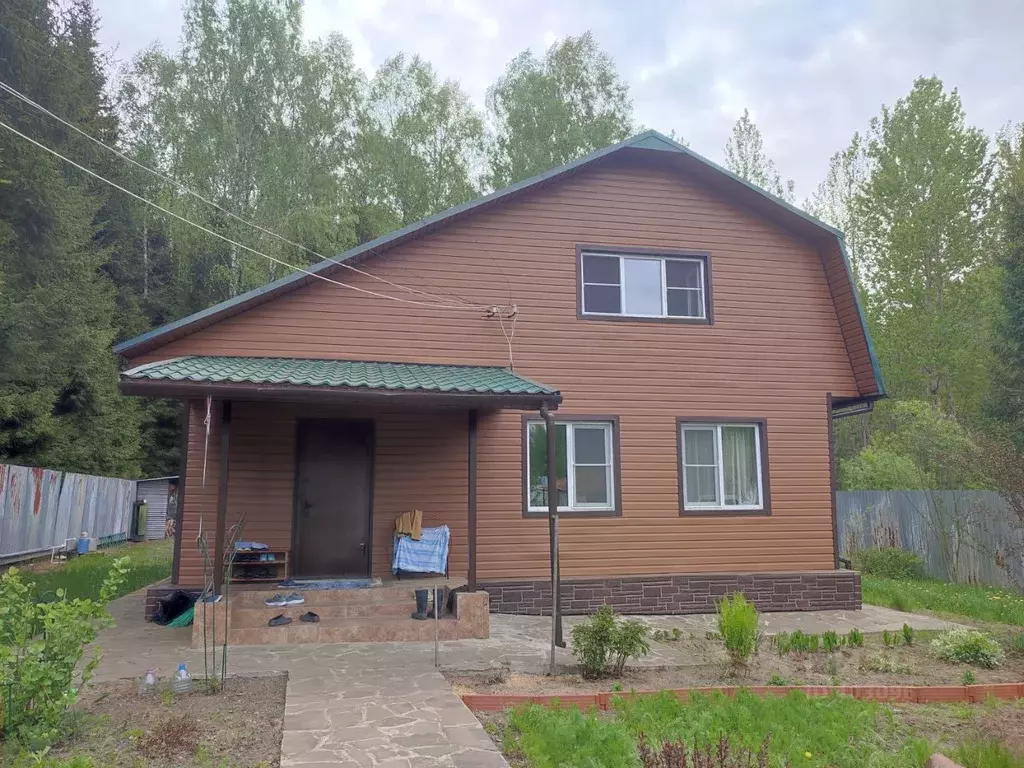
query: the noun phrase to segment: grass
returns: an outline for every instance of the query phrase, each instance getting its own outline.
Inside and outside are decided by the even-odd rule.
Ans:
[[[936,580],[897,580],[864,574],[862,578],[863,601],[867,604],[880,605],[904,611],[927,611],[1024,627],[1024,593],[1003,589],[978,585],[952,584]]]
[[[504,733],[504,747],[513,765],[534,768],[640,768],[635,743],[641,738],[653,745],[681,739],[693,747],[716,742],[723,733],[737,746],[757,749],[770,733],[769,766],[831,766],[841,768],[922,766],[936,746],[898,717],[898,711],[884,704],[858,700],[846,696],[810,697],[796,691],[782,698],[762,698],[743,692],[731,698],[722,694],[694,695],[684,702],[668,691],[657,697],[615,698],[613,714],[581,713],[576,709],[548,709],[533,705],[510,711]],[[966,740],[950,747],[966,768],[1024,768],[1024,762],[993,740]]]
[[[98,598],[103,581],[109,570],[111,561],[116,557],[126,556],[130,557],[130,569],[123,593],[126,594],[169,576],[172,558],[173,540],[168,539],[137,544],[119,546],[74,558],[57,568],[42,570],[25,569],[23,576],[25,583],[35,583],[38,596],[45,598],[55,596],[57,589],[65,589],[68,598]]]

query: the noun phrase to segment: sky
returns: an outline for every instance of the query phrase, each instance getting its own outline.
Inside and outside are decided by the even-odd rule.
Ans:
[[[811,194],[826,172],[829,156],[847,145],[854,131],[864,131],[881,106],[905,96],[917,75],[936,75],[960,92],[969,122],[993,134],[1009,121],[1024,121],[1024,66],[1019,33],[1024,27],[1024,2],[1017,0],[677,0],[306,0],[305,35],[311,39],[338,31],[352,42],[356,63],[369,74],[388,57],[400,51],[419,54],[432,63],[441,77],[457,80],[482,110],[487,89],[514,55],[528,48],[540,54],[557,39],[591,30],[631,88],[637,123],[667,133],[673,129],[696,151],[720,163],[733,124],[746,107],[764,135],[765,148],[784,176],[795,180],[798,201]],[[182,0],[94,0],[101,19],[100,43],[123,61],[158,40],[166,50],[178,48]]]

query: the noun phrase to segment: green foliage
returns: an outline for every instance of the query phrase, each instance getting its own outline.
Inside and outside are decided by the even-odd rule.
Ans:
[[[682,636],[682,632],[679,627],[674,627],[670,630],[655,629],[650,635],[652,640],[658,642],[676,642],[680,640]]]
[[[790,684],[786,679],[782,677],[777,673],[773,673],[766,682],[766,685],[775,686],[786,686]]]
[[[1007,129],[997,140],[996,226],[1001,279],[998,288],[1002,305],[996,326],[994,380],[988,407],[989,415],[1007,428],[1018,451],[1024,451],[1024,122],[1012,129]]]
[[[978,630],[966,628],[953,628],[942,633],[932,641],[932,647],[940,659],[955,663],[965,663],[989,669],[999,666],[1004,659],[1004,652],[1000,644],[989,635]]]
[[[964,669],[962,676],[962,685],[971,685],[976,684],[977,680],[975,673],[970,669]]]
[[[880,548],[854,551],[852,558],[853,568],[864,574],[892,579],[920,579],[924,577],[924,563],[922,558],[917,554],[897,548]]]
[[[112,623],[103,605],[117,595],[124,585],[128,571],[128,558],[120,558],[112,561],[110,570],[100,589],[99,600],[67,597],[63,590],[58,590],[55,601],[36,602],[32,587],[24,584],[17,568],[9,569],[0,579],[0,690],[10,689],[12,705],[3,724],[7,737],[33,749],[49,746],[58,739],[66,711],[74,703],[81,688],[88,683],[99,661],[98,648],[76,675],[76,669],[88,644],[94,640],[99,629]]]
[[[978,585],[952,584],[936,580],[897,580],[865,575],[862,580],[863,601],[867,604],[880,605],[906,611],[925,610],[987,621],[1024,626],[1024,593],[1016,590],[1008,590]]]
[[[125,576],[123,591],[129,593],[170,576],[173,541],[168,539],[111,549],[76,557],[66,562],[61,568],[25,575],[25,580],[34,584],[35,593],[43,600],[53,599],[58,590],[63,590],[67,598],[102,599],[101,592],[111,566],[112,558],[121,558],[130,554],[131,568]]]
[[[709,695],[693,694],[684,702],[669,691],[653,697],[612,699],[616,715],[636,738],[641,734],[654,744],[684,739],[691,744],[715,743],[724,732],[735,746],[757,750],[767,736],[771,736],[768,765],[775,767],[787,764],[843,767],[921,765],[928,754],[926,743],[899,733],[894,723],[881,716],[887,709],[876,703],[856,700],[846,696],[809,697],[798,691],[782,697],[763,698],[741,691],[733,698],[717,693]],[[634,764],[625,761],[618,766]]]
[[[934,487],[934,481],[916,465],[911,457],[898,454],[884,447],[875,447],[870,445],[864,448],[853,457],[839,460],[838,469],[839,489],[844,491],[857,490],[867,490],[890,491],[926,489]]]
[[[859,630],[855,628],[849,631],[846,636],[846,643],[850,648],[859,647],[863,647],[864,643],[864,634]]]
[[[488,182],[494,188],[500,188],[566,163],[626,138],[633,132],[632,105],[628,86],[618,73],[610,56],[601,49],[590,31],[576,37],[568,37],[553,44],[541,60],[528,49],[515,57],[487,93],[487,111],[494,133],[488,153]]]
[[[842,647],[842,639],[834,630],[826,630],[821,635],[821,643],[823,650],[827,653],[832,653],[838,650]]]
[[[912,672],[912,668],[907,664],[899,660],[897,656],[891,651],[884,651],[873,654],[862,661],[862,666],[868,670],[881,673],[900,674],[908,674]]]
[[[1024,658],[1024,632],[1018,632],[1013,637],[1010,642],[1008,649],[1008,653],[1019,658]]]
[[[908,623],[904,623],[901,629],[903,643],[907,646],[912,646],[914,641],[915,631]]]
[[[648,627],[641,622],[634,620],[617,620],[611,607],[603,604],[590,620],[579,623],[572,630],[572,652],[577,661],[581,675],[588,679],[595,679],[609,674],[620,675],[629,658],[639,658],[647,655],[651,649],[647,640]]]
[[[957,745],[949,756],[958,765],[968,768],[1024,768],[1024,759],[1012,753],[1002,744],[997,739],[986,739],[965,741]]]
[[[638,765],[634,742],[626,728],[620,723],[580,713],[578,709],[549,709],[533,705],[512,710],[503,739],[505,753],[520,755],[527,765],[537,768],[625,768]]]
[[[724,148],[726,167],[734,173],[767,191],[790,202],[794,201],[794,181],[788,180],[784,183],[773,161],[764,154],[763,141],[760,131],[750,117],[748,109],[744,109],[743,115],[734,124],[730,138]]]
[[[801,630],[797,630],[792,633],[779,633],[773,636],[771,641],[779,656],[784,656],[790,653],[817,653],[821,647],[828,652],[835,650],[843,645],[842,639],[838,637],[834,631],[826,631],[822,636],[806,633]],[[829,644],[834,644],[830,650]],[[826,642],[825,637],[829,638]]]
[[[771,739],[768,735],[757,750],[735,745],[722,733],[716,741],[709,741],[702,744],[689,744],[683,739],[651,746],[642,736],[638,741],[638,750],[642,768],[662,768],[666,766],[699,766],[703,768],[748,768],[754,765],[767,765],[768,753]]]
[[[895,632],[891,633],[887,630],[882,632],[883,645],[887,648],[895,648],[899,646],[901,641],[902,635]]]
[[[921,398],[946,413],[978,411],[992,355],[985,340],[987,300],[978,297],[986,289],[984,277],[991,168],[987,138],[981,130],[968,125],[957,91],[946,92],[940,79],[918,77],[910,93],[891,107],[883,106],[880,116],[872,120],[866,149],[872,172],[857,197],[858,218],[863,233],[865,277],[872,287],[870,309],[873,336],[890,391],[899,398]]]
[[[740,593],[735,593],[730,596],[726,596],[716,604],[718,633],[731,659],[734,664],[745,664],[756,652],[761,639],[758,627],[758,615],[755,605]]]

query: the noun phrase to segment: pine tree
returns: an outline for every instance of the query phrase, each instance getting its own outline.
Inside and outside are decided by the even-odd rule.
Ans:
[[[1009,432],[1018,449],[1024,451],[1024,122],[1013,131],[1007,131],[998,139],[997,224],[1002,271],[1001,294],[1003,313],[997,326],[996,345],[997,364],[995,369],[992,397],[989,407],[990,415],[1000,421]]]
[[[110,348],[114,338],[114,288],[103,269],[108,257],[101,238],[111,191],[5,130],[0,139],[6,184],[0,186],[0,216],[9,235],[0,258],[0,272],[4,280],[4,322],[0,329],[0,460],[104,474],[135,475],[139,467],[137,405],[117,393],[117,362]],[[72,118],[87,131],[108,136],[116,123],[102,106],[103,72],[96,53],[95,24],[88,1],[77,0],[58,14],[43,0],[18,0],[3,6],[0,45],[0,78],[55,113]],[[91,157],[67,128],[5,95],[0,102],[0,119],[49,146],[89,163]]]

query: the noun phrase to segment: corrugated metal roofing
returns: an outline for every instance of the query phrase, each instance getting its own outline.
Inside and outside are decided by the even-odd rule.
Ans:
[[[380,390],[511,395],[558,395],[556,390],[523,377],[504,367],[490,366],[471,366],[313,359],[210,356],[188,356],[148,364],[123,372],[123,378],[131,380],[153,380],[213,383],[248,383],[340,388],[363,388]]]

